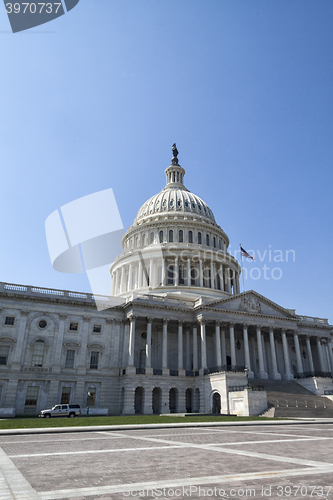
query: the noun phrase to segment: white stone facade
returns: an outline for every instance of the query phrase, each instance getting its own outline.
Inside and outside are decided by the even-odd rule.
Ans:
[[[123,239],[124,253],[111,265],[112,285],[111,294],[122,299],[122,304],[98,312],[91,294],[45,289],[5,283],[0,283],[0,415],[33,414],[57,403],[76,403],[85,408],[88,401],[91,413],[128,414],[138,413],[233,412],[230,404],[240,405],[239,393],[247,383],[243,367],[247,366],[249,378],[291,379],[296,377],[332,376],[333,364],[331,327],[326,319],[298,316],[292,309],[285,309],[253,291],[239,293],[240,265],[227,251],[229,239],[217,224],[209,207],[198,197],[187,190],[183,183],[185,171],[179,165],[176,153],[166,171],[167,183],[165,188],[143,205]],[[241,412],[264,411],[263,395],[257,398],[244,396]]]

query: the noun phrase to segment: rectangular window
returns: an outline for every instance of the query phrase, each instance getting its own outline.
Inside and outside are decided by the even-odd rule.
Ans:
[[[39,387],[33,386],[28,386],[27,389],[25,404],[25,406],[37,406],[38,397],[39,391]]]
[[[8,325],[13,326],[15,321],[15,317],[11,316],[6,316],[5,319],[5,325]]]
[[[78,323],[76,322],[70,322],[70,325],[69,330],[72,331],[78,331]]]
[[[44,342],[41,340],[37,340],[34,345],[32,360],[32,366],[38,367],[42,367],[43,365],[44,354],[45,346]]]
[[[7,365],[8,361],[9,351],[10,350],[9,346],[0,346],[0,365]]]
[[[94,351],[91,352],[90,363],[90,369],[98,369],[99,353],[100,352]]]
[[[70,398],[71,388],[69,387],[63,387],[62,390],[61,400],[61,404],[69,404],[70,402]]]
[[[87,397],[87,406],[91,407],[95,407],[96,399],[96,388],[91,388],[88,390]]]
[[[94,325],[93,328],[93,333],[101,333],[102,326],[100,325]]]
[[[74,368],[75,350],[67,350],[66,353],[66,357],[65,368]]]

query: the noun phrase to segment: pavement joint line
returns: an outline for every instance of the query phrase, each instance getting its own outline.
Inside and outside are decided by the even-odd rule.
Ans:
[[[213,446],[202,444],[186,443],[186,447],[188,447],[200,449],[204,449],[210,451],[214,450],[218,452],[225,453],[240,455],[269,460],[280,462],[297,464],[306,466],[315,467],[326,467],[330,465],[329,463],[286,457],[282,457],[277,455],[273,455],[255,452],[244,450],[236,450],[225,448],[218,449]],[[132,436],[132,439],[146,440],[152,442],[159,442],[165,444],[175,444],[184,445],[184,442],[174,441],[170,441],[163,439],[151,438],[143,436],[139,437],[135,436]],[[331,464],[332,469],[333,471],[333,464]]]
[[[213,428],[217,427],[248,426],[250,427],[274,425],[272,426],[294,425],[303,426],[303,425],[324,424],[333,425],[333,419],[326,419],[278,420],[247,421],[217,422],[203,422],[156,424],[145,424],[97,426],[63,427],[16,429],[0,429],[0,435],[40,434],[66,433],[83,432],[92,432],[101,430],[114,431],[135,430],[139,430],[173,428],[196,428],[200,427]]]
[[[87,450],[79,451],[61,452],[39,453],[25,454],[11,455],[7,455],[11,458],[23,458],[40,457],[52,456],[75,455],[83,454],[84,455],[89,454],[112,453],[119,453],[131,451],[132,452],[139,451],[160,450],[169,449],[182,448],[185,446],[175,445],[169,446],[155,446],[149,447],[127,448],[122,448],[102,450]]]
[[[254,473],[233,474],[197,477],[180,479],[174,479],[116,485],[111,485],[96,487],[87,487],[71,489],[56,490],[39,492],[39,500],[58,500],[78,497],[79,495],[86,496],[94,495],[95,500],[97,496],[105,494],[122,493],[133,491],[141,491],[185,487],[200,485],[205,485],[231,483],[240,481],[265,479],[272,478],[312,475],[328,473],[332,472],[332,467],[321,467],[314,469],[288,469],[277,471],[265,471]]]
[[[0,473],[3,477],[7,484],[7,488],[6,495],[1,495],[3,500],[40,500],[39,496],[29,483],[10,459],[0,447]]]

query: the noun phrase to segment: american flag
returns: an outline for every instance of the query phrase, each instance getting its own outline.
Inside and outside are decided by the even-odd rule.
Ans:
[[[240,247],[241,251],[241,255],[245,257],[249,258],[253,260],[255,260],[254,257],[252,257],[242,246]]]

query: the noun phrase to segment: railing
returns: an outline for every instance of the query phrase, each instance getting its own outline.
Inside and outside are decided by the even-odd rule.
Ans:
[[[145,373],[145,368],[136,368],[136,374],[139,374],[144,375]]]
[[[240,386],[232,386],[228,387],[228,392],[232,392],[245,391],[243,390],[250,388],[246,385],[242,385]]]
[[[186,376],[191,377],[199,376],[199,371],[197,370],[187,370],[185,373]]]
[[[315,371],[313,372],[306,372],[294,374],[294,378],[296,379],[300,379],[316,377],[331,378],[332,378],[332,373],[330,372]]]
[[[257,385],[257,386],[251,384],[250,386],[252,391],[265,391],[265,387],[261,385]]]
[[[316,409],[324,409],[328,408],[324,400],[322,405],[312,401],[304,400],[300,399],[300,400],[291,401],[291,402],[285,399],[281,399],[279,400],[277,399],[274,405],[277,408],[295,408]]]
[[[153,369],[153,375],[162,375],[162,369]]]
[[[170,376],[178,376],[178,370],[170,370]]]
[[[333,395],[333,390],[324,390],[324,395]]]
[[[223,365],[221,366],[217,366],[205,369],[204,372],[205,375],[217,373],[226,372],[244,372],[245,368],[245,366],[238,365],[234,366],[228,365]]]
[[[49,368],[35,367],[21,367],[21,372],[24,372],[45,373],[49,372]]]

